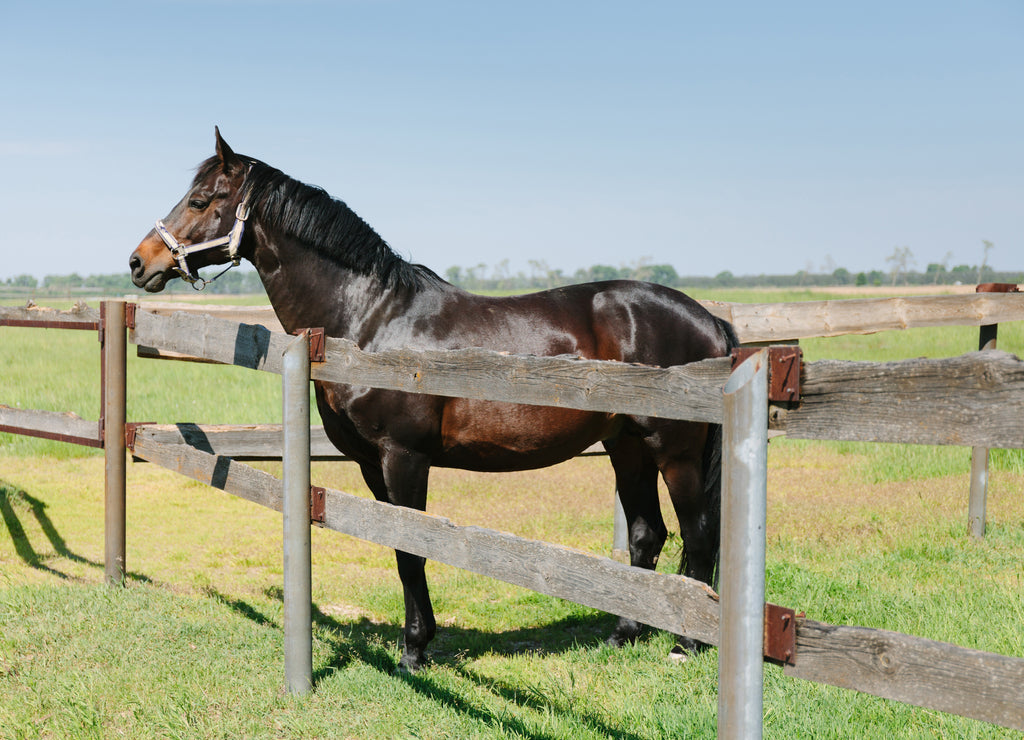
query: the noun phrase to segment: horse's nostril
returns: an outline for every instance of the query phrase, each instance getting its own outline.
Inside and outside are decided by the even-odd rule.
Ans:
[[[130,258],[129,263],[130,271],[134,272],[138,270],[142,267],[142,262],[138,255],[133,254]]]

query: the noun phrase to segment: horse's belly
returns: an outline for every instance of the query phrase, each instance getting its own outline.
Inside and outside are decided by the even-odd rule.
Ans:
[[[433,461],[435,465],[490,472],[533,469],[555,464],[574,457],[594,443],[614,435],[621,424],[621,418],[608,414],[507,403],[469,401],[462,399],[452,399],[445,407],[441,430],[441,452]]]

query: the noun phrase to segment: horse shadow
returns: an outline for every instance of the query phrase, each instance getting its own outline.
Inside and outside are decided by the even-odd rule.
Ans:
[[[606,723],[601,717],[576,704],[568,706],[537,691],[526,690],[490,676],[481,676],[465,665],[467,660],[483,656],[556,655],[600,645],[614,627],[617,617],[597,612],[563,618],[542,625],[494,632],[454,626],[444,626],[432,644],[432,665],[447,667],[474,686],[476,691],[489,692],[505,702],[542,713],[563,713],[584,724],[597,735],[632,740],[640,736]],[[502,726],[520,737],[543,739],[555,736],[538,732],[528,724],[504,712],[494,712],[475,702],[468,702],[462,692],[452,690],[446,681],[435,679],[429,670],[413,673],[398,671],[397,653],[394,648],[402,638],[402,625],[370,620],[366,617],[342,618],[323,612],[315,603],[312,609],[313,622],[344,638],[334,642],[330,659],[313,673],[314,687],[353,663],[362,663],[399,680],[432,701],[487,726]],[[261,626],[281,629],[281,623],[250,603],[207,589],[207,595]],[[283,590],[274,586],[264,592],[269,597],[283,602]]]
[[[102,570],[105,564],[90,559],[72,551],[46,511],[48,504],[7,481],[0,479],[0,515],[10,536],[17,555],[27,566],[65,580],[74,580],[75,577],[47,564],[54,556],[40,554],[34,546],[22,522],[26,513],[33,518],[48,541],[56,557]],[[147,576],[131,572],[127,577],[142,582],[152,582]]]

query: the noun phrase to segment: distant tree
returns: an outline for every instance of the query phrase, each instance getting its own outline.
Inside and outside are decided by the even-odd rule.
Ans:
[[[840,267],[832,271],[832,276],[837,285],[848,285],[851,281],[852,277],[850,272],[845,268]]]
[[[976,283],[981,283],[987,266],[988,254],[990,250],[994,247],[994,243],[988,240],[982,240],[983,248],[983,258],[981,263],[978,268],[977,278]]]
[[[895,286],[899,276],[903,275],[905,285],[907,281],[906,277],[909,266],[914,262],[913,253],[907,245],[903,247],[895,247],[893,254],[886,258],[886,262],[892,265],[891,273],[892,281],[892,285]]]
[[[445,272],[445,279],[449,282],[456,285],[460,285],[463,279],[462,268],[458,266],[450,266]]]
[[[729,287],[735,283],[735,277],[730,271],[726,270],[721,272],[715,276],[715,283],[720,286]]]
[[[610,280],[616,279],[620,277],[620,272],[618,268],[606,265],[598,264],[592,266],[589,270],[591,280],[595,281]]]
[[[679,277],[674,267],[669,264],[661,264],[659,265],[651,265],[648,267],[649,271],[649,276],[647,279],[651,282],[670,287],[677,285],[679,281]]]
[[[950,276],[956,282],[963,283],[967,283],[971,282],[975,275],[976,267],[963,264],[953,267],[950,271]]]
[[[5,281],[7,285],[17,287],[36,288],[38,284],[37,280],[34,276],[27,274],[23,274],[10,278]]]
[[[855,286],[864,286],[868,284],[868,277],[866,273],[862,271],[857,274],[855,281]]]

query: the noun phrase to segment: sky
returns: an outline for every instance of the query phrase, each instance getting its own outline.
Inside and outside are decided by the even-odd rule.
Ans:
[[[541,267],[571,273],[591,265],[671,264],[683,275],[885,270],[896,247],[910,247],[915,267],[981,263],[984,239],[994,242],[987,263],[999,270],[1024,270],[1024,4],[1021,0],[809,2],[480,2],[168,0],[74,3],[8,0],[0,15],[0,281],[18,275],[106,274],[127,271],[127,258],[144,235],[183,196],[197,164],[213,153],[215,124],[233,148],[343,199],[403,256],[442,272],[453,265],[531,273]]]

